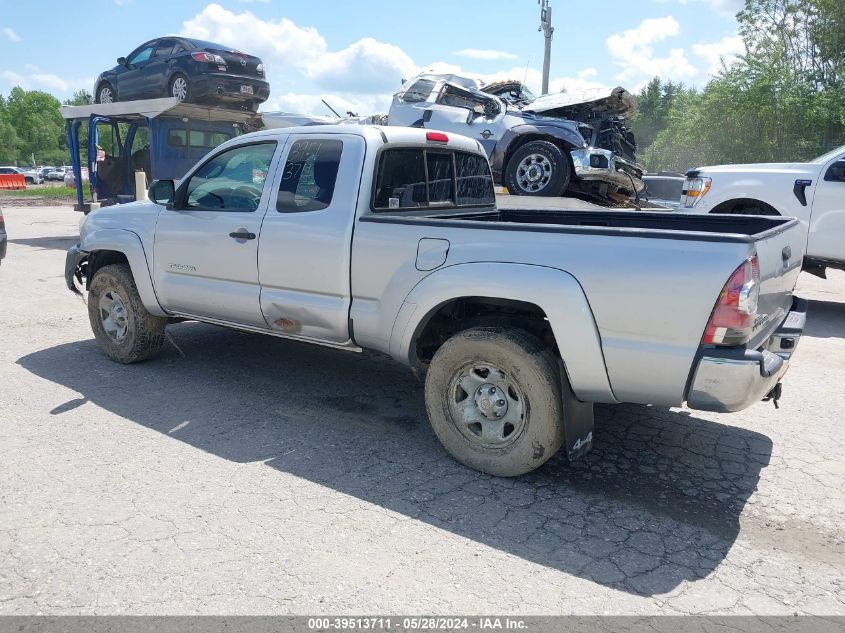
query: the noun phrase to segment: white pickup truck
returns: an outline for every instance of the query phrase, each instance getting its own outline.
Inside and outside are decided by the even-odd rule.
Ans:
[[[463,463],[494,475],[513,476],[535,469],[565,444],[570,459],[589,451],[593,438],[593,403],[633,402],[731,412],[780,395],[780,382],[803,329],[806,303],[792,296],[802,259],[803,233],[795,219],[760,217],[668,216],[664,214],[538,209],[536,198],[519,198],[497,209],[490,166],[478,141],[437,131],[352,125],[265,130],[235,138],[216,148],[179,182],[157,181],[150,187],[150,201],[95,209],[81,224],[81,243],[68,251],[65,274],[70,290],[81,284],[88,289],[88,314],[95,337],[108,358],[125,364],[148,359],[159,353],[168,321],[189,319],[351,351],[377,350],[426,373],[425,400],[432,427],[448,451]]]
[[[804,269],[823,278],[827,267],[845,269],[845,146],[838,148],[807,163],[769,163],[702,167],[687,172],[682,201],[682,209],[694,213],[777,215],[799,218],[807,236]]]

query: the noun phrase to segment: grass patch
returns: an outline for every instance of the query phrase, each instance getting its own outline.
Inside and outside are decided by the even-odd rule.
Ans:
[[[32,198],[65,199],[75,199],[77,191],[73,188],[62,186],[30,188],[20,190],[0,190],[0,198],[19,198],[23,199]]]

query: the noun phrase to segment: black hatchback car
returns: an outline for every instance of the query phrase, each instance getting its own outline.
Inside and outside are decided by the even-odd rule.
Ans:
[[[172,36],[155,39],[142,44],[127,56],[118,58],[116,67],[101,74],[95,82],[95,102],[100,103],[175,96],[182,101],[197,103],[218,103],[255,111],[269,96],[269,84],[265,79],[262,61],[257,57],[245,54],[224,45],[193,39]]]

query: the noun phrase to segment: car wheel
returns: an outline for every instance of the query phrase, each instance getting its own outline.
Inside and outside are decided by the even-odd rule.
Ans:
[[[190,93],[190,88],[188,80],[186,76],[182,74],[176,74],[171,79],[169,87],[169,96],[177,98],[180,102],[185,102],[189,101]]]
[[[104,82],[98,87],[95,101],[99,104],[106,104],[116,102],[117,100],[115,92],[111,84]]]
[[[558,365],[552,352],[535,337],[522,330],[498,328],[473,328],[457,334],[445,342],[434,355],[426,377],[425,390],[426,407],[432,427],[444,447],[458,461],[479,471],[505,477],[521,475],[537,468],[558,451],[564,440],[563,411]]]
[[[88,297],[88,310],[90,323],[96,340],[107,357],[114,361],[127,364],[142,361],[157,355],[163,345],[166,319],[151,315],[144,306],[139,295],[129,266],[124,263],[104,266],[98,270],[91,281]]]
[[[571,163],[558,146],[548,141],[532,141],[517,149],[510,158],[505,169],[505,184],[512,195],[557,196],[562,195],[569,185],[572,173]]]

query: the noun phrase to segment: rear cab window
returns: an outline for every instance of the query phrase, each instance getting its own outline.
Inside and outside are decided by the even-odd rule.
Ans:
[[[495,204],[495,191],[488,161],[482,155],[448,149],[400,148],[386,148],[380,155],[372,204],[372,210],[376,212],[387,212],[441,208],[491,206]]]

